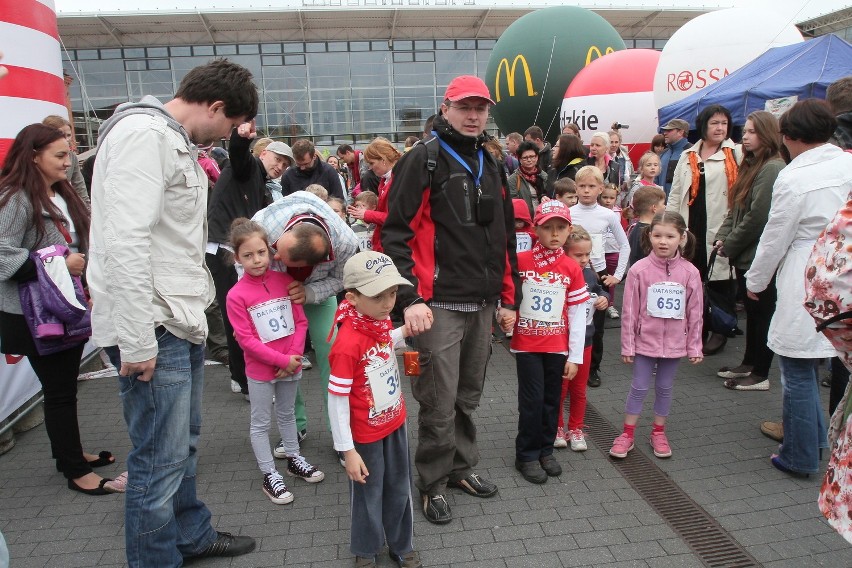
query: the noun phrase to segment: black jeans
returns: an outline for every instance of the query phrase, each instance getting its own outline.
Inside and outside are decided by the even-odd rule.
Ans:
[[[833,414],[844,394],[850,377],[850,372],[837,356],[831,359],[831,374],[830,387],[829,410],[829,417]]]
[[[518,408],[519,412],[518,429],[516,440],[516,457],[519,461],[526,462],[536,461],[553,453],[553,444],[556,435],[560,404],[562,377],[566,360],[566,355],[546,353],[516,353],[516,361],[518,380]]]
[[[214,281],[216,297],[222,315],[229,354],[229,366],[232,380],[236,381],[240,386],[243,394],[248,394],[248,389],[245,368],[245,361],[243,352],[234,335],[234,331],[228,318],[226,306],[228,292],[236,284],[238,279],[236,270],[233,265],[233,261],[227,262],[225,255],[232,256],[225,250],[220,247],[216,255],[206,254],[205,259]]]
[[[83,456],[77,413],[77,383],[84,344],[56,353],[42,356],[33,354],[27,358],[42,386],[44,397],[44,412],[46,429],[57,468],[68,479],[75,479],[91,473],[92,469]]]
[[[745,350],[742,361],[742,365],[752,366],[752,374],[761,377],[767,377],[774,355],[773,351],[767,347],[767,342],[769,327],[776,308],[777,293],[775,276],[773,276],[766,289],[758,294],[758,301],[746,297],[744,301],[746,316]],[[741,289],[746,290],[745,270],[736,269],[737,283]]]

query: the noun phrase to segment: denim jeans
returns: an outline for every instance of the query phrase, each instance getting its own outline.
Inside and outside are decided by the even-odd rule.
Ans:
[[[782,419],[784,431],[784,440],[778,451],[779,460],[783,466],[800,473],[817,473],[819,469],[819,456],[820,448],[828,448],[826,425],[820,401],[819,388],[818,359],[802,359],[779,356],[783,390],[782,407]]]
[[[161,326],[155,329],[158,346],[158,352],[154,374],[149,382],[139,381],[136,375],[118,377],[120,397],[132,447],[127,459],[128,473],[125,509],[125,533],[127,562],[130,568],[182,566],[183,557],[199,554],[215,540],[217,535],[210,522],[211,513],[196,495],[197,447],[201,425],[204,347],[176,337]],[[121,364],[119,350],[114,346],[104,349],[118,370]]]

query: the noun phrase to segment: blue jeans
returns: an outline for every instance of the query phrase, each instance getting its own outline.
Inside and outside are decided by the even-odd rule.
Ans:
[[[818,359],[802,359],[779,356],[783,390],[782,407],[782,416],[784,439],[778,451],[779,460],[783,466],[800,473],[815,473],[819,472],[820,448],[828,448],[826,426],[820,401],[819,390]]]
[[[139,381],[136,375],[118,377],[120,396],[131,442],[133,447],[127,458],[128,474],[125,509],[126,556],[130,568],[181,566],[184,557],[199,554],[218,537],[210,522],[211,513],[196,495],[197,442],[200,436],[203,380],[204,345],[196,345],[176,337],[161,326],[156,328],[158,352],[154,374],[149,382]],[[114,346],[104,349],[118,370],[121,364],[119,350]]]

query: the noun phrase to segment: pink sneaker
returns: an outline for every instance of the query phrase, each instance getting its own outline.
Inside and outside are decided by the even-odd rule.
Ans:
[[[566,448],[568,445],[563,427],[558,427],[557,432],[553,446],[555,448]]]
[[[672,454],[671,448],[668,442],[665,432],[652,432],[650,439],[650,443],[653,449],[654,455],[659,458],[669,458]]]
[[[629,452],[634,448],[634,438],[623,433],[615,439],[613,445],[608,453],[613,457],[618,458],[625,458]]]

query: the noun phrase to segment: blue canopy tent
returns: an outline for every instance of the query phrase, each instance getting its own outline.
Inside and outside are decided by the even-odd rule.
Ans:
[[[726,77],[688,97],[659,109],[659,125],[676,118],[685,120],[694,128],[697,115],[706,107],[713,104],[721,104],[730,110],[734,125],[744,126],[748,114],[756,110],[764,110],[766,101],[786,97],[796,96],[800,99],[811,98],[824,98],[827,87],[833,82],[841,78],[852,75],[852,45],[834,34],[828,34],[805,42],[771,49]]]

